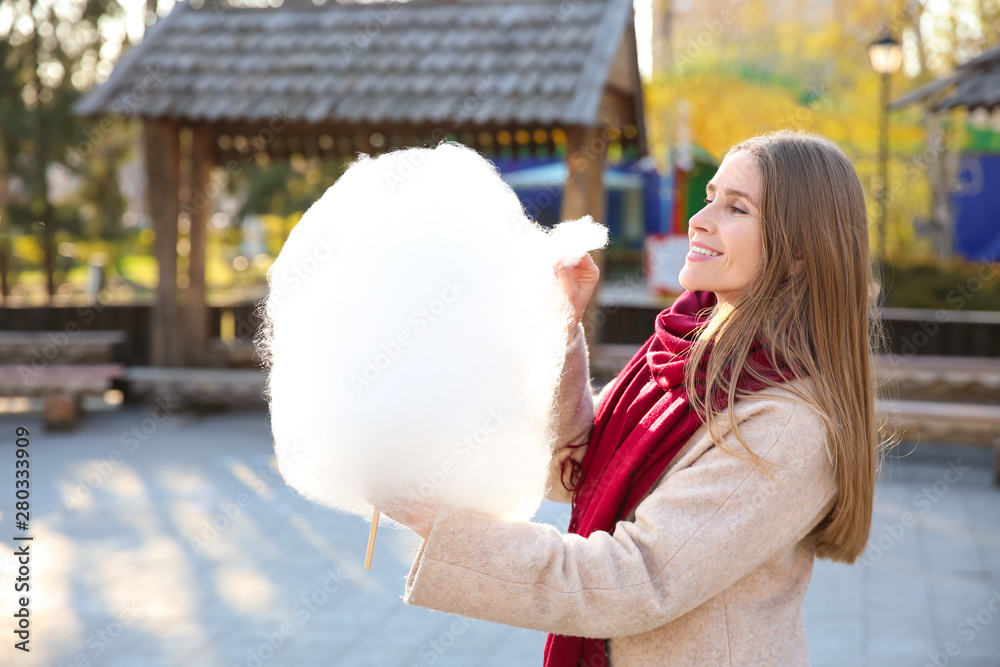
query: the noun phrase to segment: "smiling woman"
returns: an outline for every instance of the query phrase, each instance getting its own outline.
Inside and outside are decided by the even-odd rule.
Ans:
[[[728,303],[734,295],[747,286],[759,270],[762,258],[762,243],[758,201],[760,196],[760,179],[752,157],[746,152],[737,152],[724,160],[715,176],[707,187],[706,206],[689,220],[689,235],[691,251],[679,276],[680,284],[688,290],[704,290],[714,292],[721,303]]]
[[[401,501],[385,511],[425,537],[405,584],[405,603],[548,632],[545,667],[679,665],[806,665],[809,660],[801,607],[816,556],[851,564],[860,556],[869,535],[878,453],[870,359],[868,299],[871,278],[866,210],[861,182],[843,151],[822,136],[784,131],[751,138],[731,149],[708,187],[706,205],[689,222],[691,249],[679,278],[687,291],[657,317],[654,333],[610,385],[595,396],[589,384],[586,348],[579,324],[565,358],[558,403],[550,420],[559,439],[550,464],[548,499],[574,505],[567,535],[548,525],[500,519],[435,501]],[[579,269],[561,278],[576,319],[591,296],[597,267],[582,261]]]

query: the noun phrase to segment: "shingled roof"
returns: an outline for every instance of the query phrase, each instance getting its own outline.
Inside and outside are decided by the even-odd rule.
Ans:
[[[989,110],[1000,105],[1000,47],[988,51],[958,66],[952,75],[932,82],[915,90],[891,104],[890,108],[898,108],[917,102],[937,97],[929,106],[933,109],[940,110],[962,107],[970,109],[983,108]],[[938,96],[941,91],[949,91]]]
[[[207,5],[197,10],[181,1],[118,66],[106,82],[79,101],[75,110],[79,115],[122,114],[196,122],[260,121],[280,112],[285,119],[305,122],[430,124],[461,115],[472,125],[543,124],[550,125],[595,124],[610,73],[627,82],[620,93],[640,95],[632,36],[632,0],[473,0],[417,0],[401,3],[345,4],[286,6],[275,9],[246,9]],[[629,122],[641,125],[641,97]]]

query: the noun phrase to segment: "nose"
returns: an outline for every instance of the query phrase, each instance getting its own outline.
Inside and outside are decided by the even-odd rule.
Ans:
[[[712,205],[706,205],[689,219],[689,231],[699,231],[708,234],[715,232],[715,225],[711,218],[711,214],[709,209]]]

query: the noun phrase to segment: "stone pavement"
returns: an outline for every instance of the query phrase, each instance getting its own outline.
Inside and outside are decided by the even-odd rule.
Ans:
[[[249,411],[204,415],[178,412],[158,421],[151,406],[131,406],[86,416],[77,434],[44,434],[35,414],[0,416],[0,585],[0,665],[148,667],[408,666],[479,667],[540,665],[544,635],[402,605],[403,581],[420,540],[412,532],[381,527],[371,572],[362,567],[368,531],[367,521],[323,509],[293,494],[268,467],[273,455],[265,411]],[[1000,492],[990,486],[986,451],[965,448],[922,446],[914,455],[890,460],[882,476],[870,549],[855,567],[818,561],[805,605],[813,665],[820,666],[1000,665],[1000,599]],[[11,632],[14,578],[13,431],[21,423],[32,431],[31,654],[14,650]],[[565,529],[568,506],[545,503],[537,516]]]
[[[852,665],[916,667],[929,666],[997,667],[1000,663],[1000,490],[991,485],[990,453],[987,449],[927,444],[914,448],[912,443],[901,443],[887,459],[880,476],[872,531],[866,553],[852,567],[817,560],[805,607],[812,665],[819,667]]]

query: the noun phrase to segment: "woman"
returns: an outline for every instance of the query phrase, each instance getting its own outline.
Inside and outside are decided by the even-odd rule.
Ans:
[[[503,521],[477,512],[405,500],[383,510],[424,537],[405,585],[405,603],[547,632],[546,666],[733,665],[808,665],[802,606],[815,556],[851,564],[860,555],[869,535],[878,452],[869,356],[868,300],[870,281],[867,217],[862,187],[851,162],[834,143],[815,135],[782,131],[752,138],[730,149],[707,189],[706,206],[688,222],[691,251],[679,276],[686,292],[656,319],[654,335],[596,400],[589,386],[586,351],[579,322],[599,275],[589,256],[573,269],[556,269],[576,314],[554,421],[560,440],[552,458],[550,499],[574,504],[568,535],[544,524]]]

